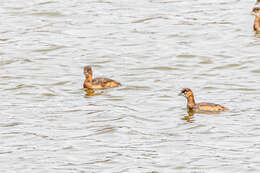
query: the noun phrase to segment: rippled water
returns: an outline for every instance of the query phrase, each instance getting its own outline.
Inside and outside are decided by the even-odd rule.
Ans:
[[[260,172],[260,166],[260,82],[259,78],[260,70],[260,36],[256,35],[252,28],[254,17],[248,15],[255,1],[243,0],[216,0],[212,1],[200,0],[183,1],[179,0],[119,0],[90,0],[86,1],[74,0],[67,1],[57,0],[6,0],[0,3],[0,48],[0,95],[1,99],[0,146],[0,172],[153,172],[215,173],[220,172]],[[213,115],[197,114],[187,119],[186,99],[176,96],[183,87],[190,87],[194,92],[197,100],[215,102],[229,107],[230,111]],[[88,96],[82,88],[84,77],[82,68],[86,65],[93,65],[94,76],[105,76],[121,82],[122,87],[98,91],[98,96]]]

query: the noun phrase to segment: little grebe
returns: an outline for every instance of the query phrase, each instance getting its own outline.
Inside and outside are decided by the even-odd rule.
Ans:
[[[253,25],[254,30],[258,33],[260,33],[260,5],[255,7],[254,7],[252,11],[251,12],[252,15],[255,15],[254,26]]]
[[[215,112],[227,110],[229,109],[225,107],[218,104],[210,103],[197,103],[196,105],[193,93],[189,88],[184,88],[179,95],[182,95],[187,98],[187,106],[188,110],[198,111]]]
[[[111,87],[116,87],[120,85],[120,83],[111,79],[107,78],[94,78],[93,80],[92,69],[90,66],[87,66],[85,67],[84,68],[85,79],[83,87],[85,88],[94,89],[103,89]]]

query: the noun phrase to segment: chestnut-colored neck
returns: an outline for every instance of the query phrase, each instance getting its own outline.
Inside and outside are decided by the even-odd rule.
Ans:
[[[92,85],[92,75],[88,75],[88,77],[86,76],[83,86],[85,88],[90,88]]]
[[[195,106],[195,101],[193,93],[191,96],[190,94],[187,98],[187,107],[191,109]]]
[[[85,81],[92,83],[93,77],[92,78],[92,73],[90,73],[87,77],[86,75]]]
[[[254,26],[254,30],[256,31],[260,31],[260,16],[259,15],[255,17]]]

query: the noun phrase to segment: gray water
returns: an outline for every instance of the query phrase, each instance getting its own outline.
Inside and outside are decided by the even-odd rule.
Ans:
[[[74,0],[65,1],[61,0],[5,0],[0,2],[0,102],[0,140],[0,172],[112,172],[118,173],[133,172],[162,172],[195,173],[241,172],[256,173],[260,172],[260,82],[259,78],[260,70],[260,36],[256,35],[252,28],[254,17],[249,14],[255,2],[250,0],[188,0],[90,0],[86,1]],[[187,118],[186,99],[177,95],[184,86],[193,89],[197,101],[220,103],[231,110],[218,114],[197,114]],[[111,78],[123,83],[120,87],[98,91],[93,95],[89,95],[81,88],[84,80],[83,69],[84,65],[92,65],[94,76]]]

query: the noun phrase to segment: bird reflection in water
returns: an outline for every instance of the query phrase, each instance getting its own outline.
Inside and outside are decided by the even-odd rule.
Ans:
[[[95,90],[90,88],[85,88],[84,90],[86,94],[85,93],[85,97],[93,96],[97,96],[102,94],[102,92],[95,92]]]
[[[205,115],[211,115],[216,116],[220,115],[220,112],[216,111],[215,112],[209,111],[197,111],[189,109],[187,111],[187,115],[185,115],[182,119],[182,120],[186,120],[187,122],[191,123],[195,121],[194,119],[194,115],[196,114]]]
[[[188,110],[187,112],[188,114],[183,117],[182,120],[184,120],[190,123],[194,122],[194,118],[193,120],[195,112],[194,110]]]

